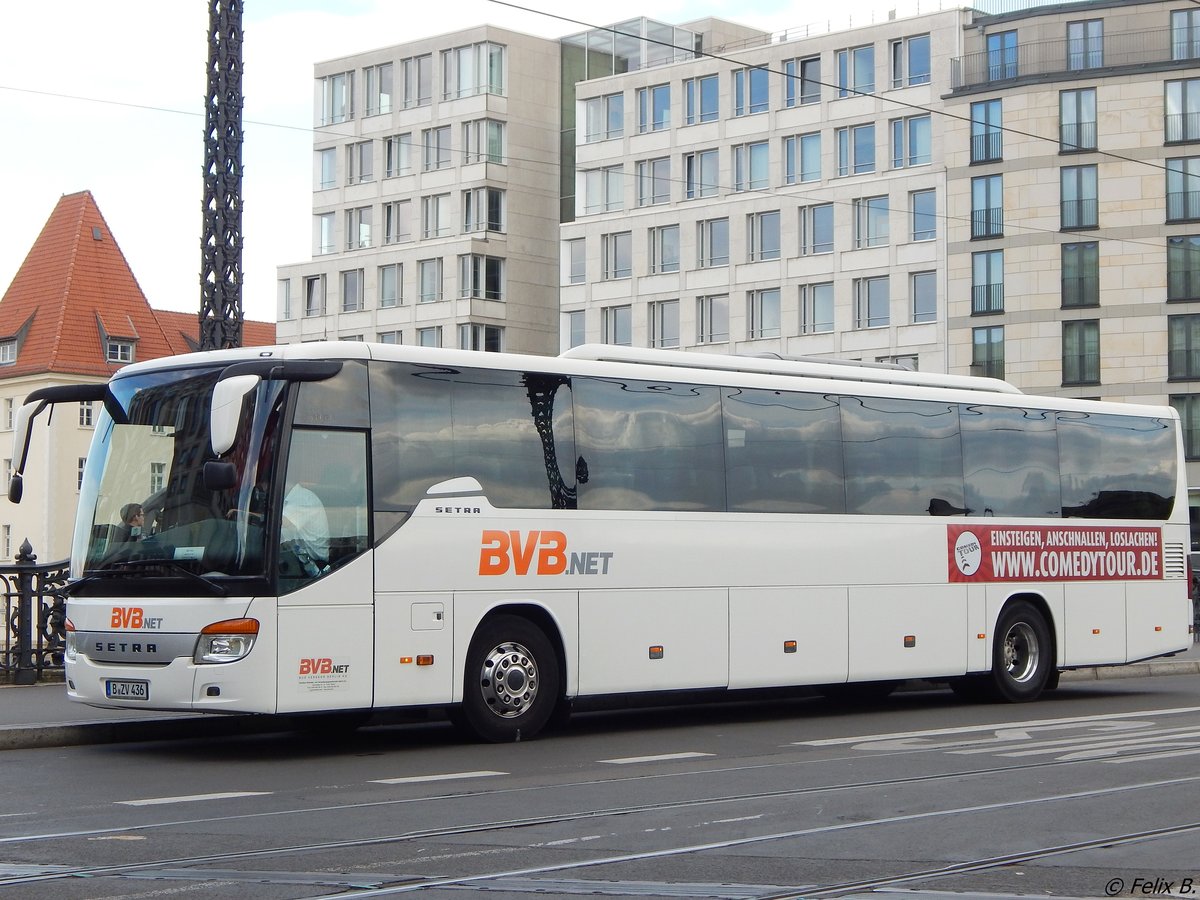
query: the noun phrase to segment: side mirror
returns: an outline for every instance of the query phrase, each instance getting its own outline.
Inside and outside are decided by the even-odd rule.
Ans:
[[[9,501],[15,504],[20,504],[23,494],[23,482],[22,475],[14,472],[11,477],[8,492]]]
[[[218,380],[214,386],[210,414],[210,433],[213,450],[219,457],[230,451],[236,441],[241,421],[244,398],[258,387],[261,380],[260,376],[252,374],[245,374]]]

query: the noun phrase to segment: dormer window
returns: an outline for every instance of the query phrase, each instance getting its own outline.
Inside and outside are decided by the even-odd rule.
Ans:
[[[133,342],[109,339],[107,343],[107,361],[111,363],[129,363],[133,361],[133,353],[134,347]]]
[[[17,341],[14,339],[0,340],[0,365],[8,365],[16,362],[17,354]]]

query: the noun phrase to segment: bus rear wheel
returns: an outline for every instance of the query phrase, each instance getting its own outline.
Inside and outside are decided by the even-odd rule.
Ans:
[[[560,682],[558,659],[549,640],[541,629],[528,620],[515,615],[500,615],[484,622],[477,631],[470,645],[466,660],[463,702],[457,718],[475,737],[494,743],[518,741],[532,737],[540,731],[553,713],[559,698]]]
[[[1012,702],[1024,702],[1036,699],[1047,686],[1054,666],[1054,652],[1049,628],[1042,613],[1030,602],[1019,600],[1008,605],[1002,612],[997,622],[991,676],[991,686],[996,699]]]

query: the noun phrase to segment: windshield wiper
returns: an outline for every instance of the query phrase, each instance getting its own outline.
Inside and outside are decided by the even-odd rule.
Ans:
[[[67,585],[64,592],[71,596],[78,587],[91,582],[118,578],[135,573],[142,575],[149,574],[145,570],[160,568],[168,569],[173,573],[185,576],[189,581],[201,585],[214,596],[228,596],[228,590],[211,579],[193,572],[176,561],[163,558],[127,560],[112,563],[104,568],[86,573],[83,577]]]

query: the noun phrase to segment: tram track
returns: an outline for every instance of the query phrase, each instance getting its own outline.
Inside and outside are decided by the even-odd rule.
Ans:
[[[1078,764],[1074,761],[1051,761],[964,772],[940,773],[893,779],[879,779],[813,787],[699,798],[666,803],[649,803],[575,812],[415,830],[379,836],[268,847],[211,854],[154,859],[136,863],[61,868],[51,871],[0,878],[0,888],[70,879],[147,874],[156,870],[210,866],[230,862],[361,848],[433,839],[492,833],[711,805],[893,787]],[[628,854],[606,855],[545,866],[459,877],[424,879],[418,882],[337,894],[336,898],[365,898],[444,887],[468,885],[482,881],[549,874],[608,865],[665,858],[907,822],[1073,800],[1200,782],[1200,775],[1172,779],[897,816],[892,816]],[[1138,832],[1057,848],[1045,848],[1037,853],[1052,855],[1120,841],[1148,840],[1155,836],[1200,829],[1200,822],[1149,832]],[[125,833],[217,821],[229,821],[230,816],[102,830],[107,833]],[[921,872],[880,880],[880,885],[936,876]],[[41,835],[39,840],[82,836],[96,832],[80,832],[69,835]],[[421,800],[469,798],[471,792]],[[835,885],[821,890],[848,891],[852,888]],[[256,815],[300,813],[296,810]],[[961,864],[982,867],[985,861]],[[810,896],[807,892],[780,896]]]

